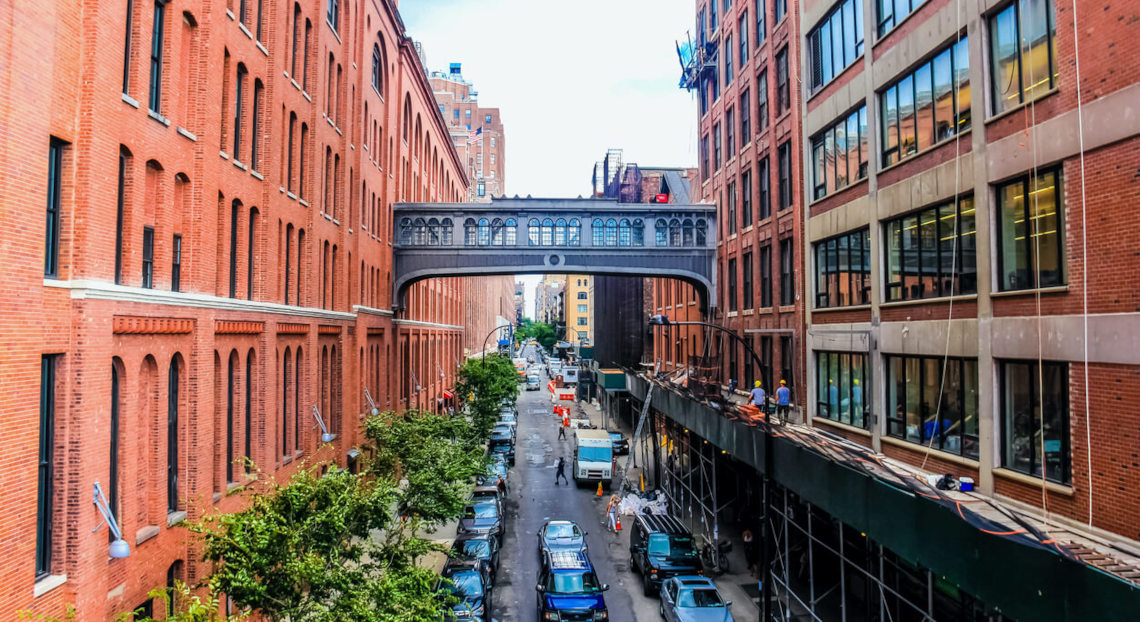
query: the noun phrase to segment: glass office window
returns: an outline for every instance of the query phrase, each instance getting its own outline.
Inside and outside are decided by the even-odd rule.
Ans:
[[[973,197],[963,197],[956,206],[952,202],[932,207],[886,222],[887,250],[886,301],[893,301],[976,293],[977,283],[975,213]]]
[[[1002,465],[1006,468],[1041,478],[1044,463],[1044,474],[1047,479],[1064,484],[1071,482],[1070,463],[1068,375],[1067,363],[1027,361],[999,361],[1002,432]]]
[[[888,396],[885,410],[888,424],[888,435],[974,459],[978,458],[978,369],[976,359],[885,355],[888,377]]]
[[[868,422],[864,415],[867,410],[867,393],[864,389],[867,366],[867,353],[856,353],[817,351],[817,386],[816,390],[817,404],[816,416],[866,429]]]
[[[1006,291],[1062,285],[1065,281],[1063,272],[1064,236],[1062,217],[1063,207],[1063,189],[1060,169],[1039,172],[1037,176],[1027,175],[1001,185],[997,188],[999,253],[998,260],[1000,289]]]
[[[880,93],[880,105],[883,120],[881,162],[886,167],[927,149],[970,128],[969,76],[967,40],[963,37],[960,41],[943,50],[930,60],[921,64],[910,73],[900,78]]]
[[[864,178],[867,172],[867,163],[863,158],[866,151],[860,147],[866,143],[866,137],[860,133],[865,131],[865,124],[860,123],[861,119],[865,120],[866,111],[864,106],[838,120],[812,139],[813,199],[819,199]]]
[[[993,113],[997,114],[1043,95],[1055,87],[1057,78],[1055,46],[1056,33],[1051,0],[1017,0],[990,18],[991,66],[991,79],[993,83]]]
[[[816,308],[823,308],[869,304],[871,279],[870,270],[870,249],[869,229],[863,229],[815,243],[814,248],[815,260]]]
[[[860,0],[842,0],[808,33],[809,68],[810,78],[809,86],[812,92],[820,89],[854,62],[863,52],[862,9]]]

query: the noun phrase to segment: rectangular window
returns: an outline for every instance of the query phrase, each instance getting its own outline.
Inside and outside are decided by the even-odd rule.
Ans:
[[[141,286],[144,288],[153,288],[154,239],[154,229],[151,227],[144,227],[143,232],[142,257],[142,282]]]
[[[791,157],[790,142],[786,141],[778,147],[778,180],[779,210],[783,210],[792,206]]]
[[[327,12],[326,19],[333,30],[339,32],[339,0],[327,0],[326,7]]]
[[[725,113],[725,122],[724,120],[725,135],[726,159],[732,160],[736,155],[735,134],[734,111],[730,107]]]
[[[772,249],[771,245],[764,245],[759,250],[759,286],[760,308],[770,308],[772,305]]]
[[[701,138],[700,148],[701,164],[701,171],[702,179],[706,180],[710,178],[709,169],[709,161],[708,136],[706,135]]]
[[[759,354],[761,361],[761,367],[759,371],[760,378],[762,385],[769,393],[769,397],[774,397],[775,386],[773,383],[773,340],[771,336],[764,335],[760,337],[760,347]]]
[[[744,227],[750,226],[753,222],[752,203],[752,193],[751,170],[745,170],[741,175],[741,218]]]
[[[753,260],[752,252],[748,252],[743,254],[742,273],[743,309],[749,310],[754,308]]]
[[[125,96],[129,94],[130,78],[130,67],[133,21],[133,0],[127,0],[126,7],[125,33],[123,63],[122,92]]]
[[[927,0],[877,0],[878,10],[878,34],[881,37],[896,26],[908,15],[919,8]]]
[[[1061,285],[1065,283],[1064,265],[1063,193],[1061,169],[1039,171],[1035,177],[1030,174],[998,186],[998,235],[1000,250],[998,257],[999,287],[1003,292]]]
[[[37,579],[52,574],[54,470],[55,414],[56,365],[59,355],[49,354],[41,357],[41,386],[39,414],[40,419],[38,466],[37,512],[35,562],[35,575]]]
[[[863,152],[860,147],[867,139],[859,133],[862,129],[859,123],[860,118],[865,118],[866,110],[864,106],[841,118],[812,139],[813,199],[819,199],[866,177],[867,171],[867,162],[862,160]]]
[[[737,262],[736,258],[730,258],[728,261],[727,283],[728,287],[728,310],[734,312],[738,310],[737,300]]]
[[[584,317],[578,317],[577,320],[577,325],[582,326],[586,326],[588,323],[588,318]]]
[[[883,119],[881,160],[884,167],[889,166],[969,129],[971,122],[969,98],[969,62],[967,48],[967,40],[964,36],[960,41],[940,51],[937,55],[887,87],[880,95],[881,115]]]
[[[871,250],[869,236],[869,229],[863,229],[819,242],[814,244],[816,295],[816,308],[823,308],[869,304],[871,284],[870,265]]]
[[[736,186],[735,182],[729,182],[727,186],[726,219],[727,233],[731,235],[737,232],[738,224],[736,209]]]
[[[761,221],[767,219],[770,215],[770,167],[769,158],[766,156],[759,161],[757,168],[758,186],[757,213],[757,218]]]
[[[470,119],[471,117],[471,109],[467,109],[463,112],[465,112],[465,118]],[[470,129],[470,127],[467,128]]]
[[[750,93],[746,88],[740,97],[738,109],[740,113],[740,139],[742,146],[749,144],[752,138],[751,134],[750,119],[751,114],[750,107]]]
[[[715,170],[719,171],[721,167],[722,157],[722,153],[721,149],[722,145],[722,140],[720,128],[720,124],[718,123],[713,125],[714,159],[714,164]]]
[[[709,22],[709,27],[711,31],[715,32],[717,28],[718,23],[717,4],[716,0],[712,0],[709,4],[710,15]]]
[[[777,25],[782,20],[787,11],[787,0],[773,0],[773,5],[774,21]]]
[[[795,304],[794,256],[794,248],[792,238],[785,238],[780,241],[780,305],[785,306]]]
[[[1011,5],[990,18],[991,64],[993,87],[993,113],[997,114],[1044,95],[1056,86],[1057,77],[1055,42],[1056,34],[1051,0],[1016,0]]]
[[[762,71],[759,75],[757,83],[757,95],[758,109],[757,120],[757,131],[762,133],[768,126],[769,121],[768,98],[768,87],[766,71]]]
[[[854,62],[864,51],[863,41],[861,0],[842,0],[808,33],[807,40],[809,57],[810,85],[811,92],[816,92]]]
[[[978,364],[976,359],[887,355],[884,359],[887,376],[887,401],[885,409],[888,435],[976,460],[979,452],[978,429]]]
[[[748,32],[749,26],[747,10],[744,10],[739,19],[738,25],[739,47],[739,64],[742,69],[748,60]]]
[[[1067,485],[1071,480],[1070,466],[1068,364],[1058,362],[1014,361],[999,361],[1002,432],[1002,467],[1041,478],[1043,465],[1046,479]]]
[[[788,67],[788,49],[786,45],[776,54],[777,106],[777,116],[781,115],[785,112],[790,109],[790,93]]]
[[[162,80],[162,74],[164,39],[165,28],[164,24],[165,16],[166,0],[155,0],[155,6],[152,36],[152,47],[150,61],[150,84],[148,105],[151,110],[157,113],[161,112]]]
[[[49,157],[45,239],[45,252],[44,275],[50,277],[59,277],[60,235],[62,224],[61,204],[62,200],[63,156],[67,143],[52,136],[49,145]]]
[[[182,236],[179,234],[174,234],[172,244],[172,268],[171,273],[172,287],[172,291],[176,292],[180,291],[180,275],[181,265],[182,243]],[[286,277],[286,283],[289,281]]]
[[[492,116],[491,114],[487,114],[486,116],[485,114],[485,123],[488,124],[492,123]]]
[[[957,206],[952,202],[928,208],[885,222],[887,266],[885,299],[889,301],[910,300],[934,297],[977,293],[975,210],[973,197],[964,197],[959,200]]]
[[[861,428],[869,427],[870,419],[864,416],[868,409],[867,396],[863,390],[868,370],[868,355],[864,353],[816,351],[817,373],[817,407],[816,416]]]
[[[588,313],[588,305],[584,304],[579,304],[578,307],[578,313],[582,314],[587,313]]]
[[[578,292],[577,295],[577,299],[580,300],[586,300],[587,298],[587,292]]]
[[[785,381],[790,391],[794,389],[795,384],[793,338],[789,335],[783,335],[780,337],[781,359],[781,380]]]

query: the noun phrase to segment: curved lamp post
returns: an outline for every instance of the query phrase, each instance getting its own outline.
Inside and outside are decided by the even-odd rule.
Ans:
[[[512,328],[514,324],[508,323],[502,325],[496,326],[485,338],[483,343],[482,356],[482,365],[485,369],[486,346],[488,341],[490,337],[501,330],[505,328]]]

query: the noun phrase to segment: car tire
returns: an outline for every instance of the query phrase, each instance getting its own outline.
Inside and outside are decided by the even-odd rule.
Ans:
[[[652,582],[648,574],[643,574],[642,584],[643,590],[644,595],[648,597],[652,597],[653,593]]]
[[[639,570],[637,566],[634,558],[631,553],[629,560],[629,567],[631,571],[635,573],[639,573]]]
[[[663,603],[663,601],[659,601],[659,613],[662,619],[666,619]]]

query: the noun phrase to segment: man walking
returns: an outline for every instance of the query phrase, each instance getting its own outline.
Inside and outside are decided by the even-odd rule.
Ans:
[[[565,461],[564,457],[560,456],[557,463],[556,468],[556,477],[555,482],[556,486],[559,485],[559,478],[561,478],[568,486],[569,482],[564,473]]]
[[[765,405],[767,396],[765,391],[762,387],[762,382],[758,380],[754,382],[754,387],[751,391],[751,405],[756,406],[763,412],[765,409]]]
[[[562,417],[561,424],[559,430],[559,440],[566,440],[566,432],[569,427],[570,423],[569,418],[569,414],[567,409],[563,409],[562,413]]]
[[[790,407],[790,390],[787,386],[786,380],[780,379],[780,387],[776,390],[777,404],[777,408],[779,419],[786,423]]]

